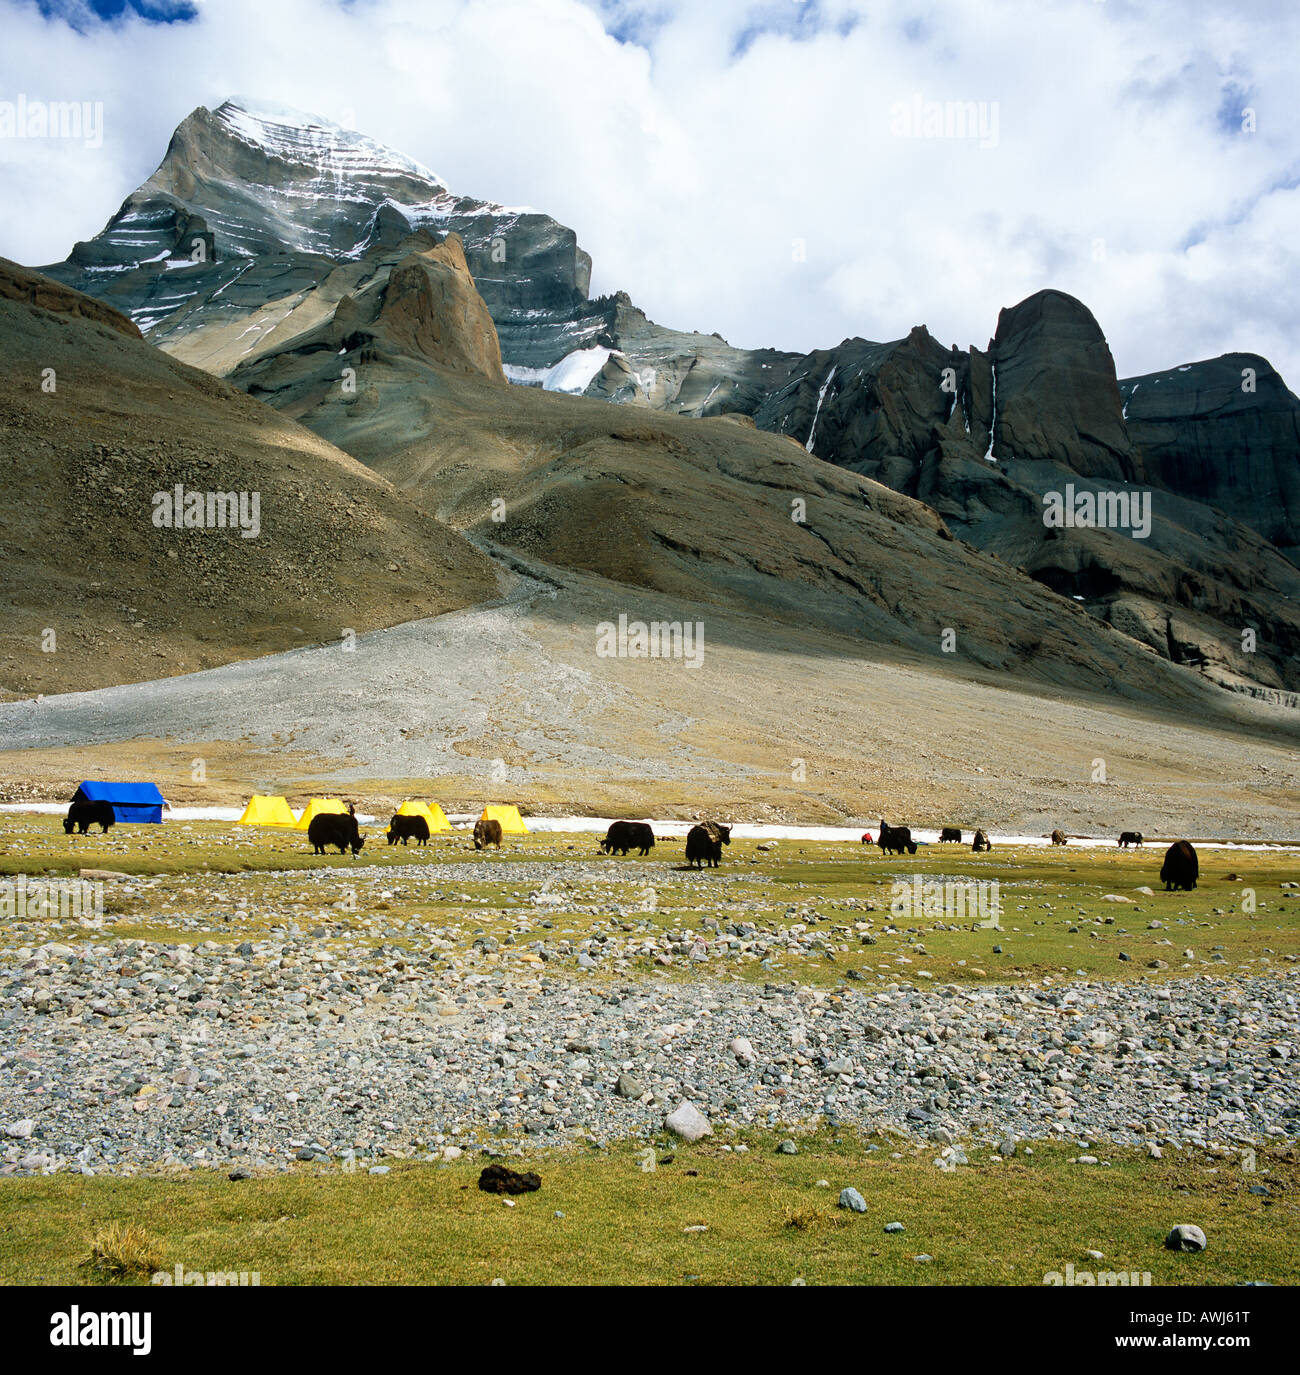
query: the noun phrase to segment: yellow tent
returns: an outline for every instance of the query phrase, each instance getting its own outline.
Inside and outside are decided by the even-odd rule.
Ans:
[[[252,795],[238,823],[245,825],[283,827],[295,827],[298,823],[284,796]]]
[[[503,835],[524,835],[529,834],[517,807],[512,805],[487,805],[479,820],[495,820],[500,822]]]
[[[312,798],[296,823],[298,829],[307,830],[312,819],[317,815],[334,813],[339,814],[346,813],[347,809],[338,798]]]
[[[431,834],[451,831],[451,827],[440,805],[436,803],[429,805],[417,800],[406,800],[397,811],[400,816],[422,816],[428,825]]]

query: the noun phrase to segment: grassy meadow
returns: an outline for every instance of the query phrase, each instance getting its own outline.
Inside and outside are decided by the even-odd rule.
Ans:
[[[146,1283],[141,1271],[116,1277],[85,1265],[93,1240],[114,1222],[143,1225],[146,1256],[204,1271],[258,1271],[263,1284],[375,1283],[518,1284],[1035,1284],[1063,1268],[1148,1272],[1156,1284],[1300,1281],[1296,1199],[1300,1165],[1293,1147],[1261,1148],[1254,1174],[1234,1155],[1167,1149],[1163,1159],[1098,1143],[1099,1165],[1078,1165],[1062,1144],[1040,1141],[1009,1161],[972,1147],[969,1166],[951,1174],[934,1168],[935,1146],[821,1128],[800,1136],[798,1155],[776,1154],[777,1136],[714,1137],[692,1147],[663,1140],[648,1171],[643,1142],[551,1152],[519,1166],[540,1170],[544,1188],[506,1203],[475,1188],[481,1158],[433,1164],[394,1160],[386,1176],[316,1164],[235,1183],[213,1170],[176,1177],[49,1176],[0,1180],[0,1283]],[[56,816],[7,816],[0,875],[67,876],[94,867],[132,876],[106,883],[103,921],[12,921],[2,928],[8,955],[43,941],[219,942],[307,937],[349,948],[368,943],[417,948],[434,936],[466,972],[489,965],[555,980],[741,980],[864,989],[948,984],[1158,980],[1285,973],[1300,955],[1300,859],[1290,851],[1201,850],[1201,885],[1192,893],[1163,893],[1158,878],[1163,843],[1139,850],[923,847],[915,857],[885,858],[874,847],[826,842],[733,843],[717,871],[685,871],[680,841],[663,841],[648,859],[602,857],[594,835],[536,834],[479,855],[464,831],[420,847],[387,848],[377,827],[361,856],[312,856],[304,835],[204,821],[130,828],[69,840]],[[998,928],[890,907],[915,873],[937,883],[997,882],[1002,911]],[[645,935],[718,937],[740,928],[768,936],[765,952],[722,947],[706,961],[657,961],[634,947]],[[562,958],[543,965],[529,944],[612,940],[614,953],[589,972]],[[1171,1254],[1160,1245],[1169,1226],[1184,1219],[1205,1225],[1212,1243],[1204,1255]],[[859,1217],[835,1206],[842,1186],[860,1188],[869,1210]]]
[[[1139,1272],[1156,1284],[1231,1284],[1247,1279],[1300,1282],[1300,1249],[1294,1245],[1300,1165],[1293,1150],[1259,1154],[1249,1175],[1235,1158],[1180,1151],[1154,1161],[1131,1150],[1101,1150],[1098,1165],[1071,1163],[1072,1150],[1044,1143],[1007,1161],[980,1150],[955,1174],[933,1168],[936,1147],[823,1131],[799,1136],[799,1155],[778,1154],[770,1136],[660,1146],[651,1172],[641,1144],[543,1155],[515,1167],[538,1170],[543,1187],[509,1201],[477,1190],[481,1158],[436,1165],[395,1162],[387,1176],[307,1165],[291,1174],[232,1182],[214,1171],[179,1179],[53,1177],[0,1182],[0,1283],[148,1284],[145,1272],[108,1280],[85,1264],[94,1238],[115,1221],[141,1224],[163,1269],[258,1272],[261,1284],[451,1284],[754,1285],[825,1284],[1042,1284],[1048,1273],[1075,1270]],[[1171,1253],[1162,1244],[1171,1224],[1195,1218],[1211,1240],[1203,1254]],[[864,1195],[866,1214],[837,1207],[840,1189],[851,1184]]]

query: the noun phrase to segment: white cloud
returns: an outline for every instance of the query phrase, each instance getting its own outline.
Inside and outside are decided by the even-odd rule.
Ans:
[[[624,290],[662,324],[720,332],[737,344],[812,349],[854,334],[890,339],[923,321],[943,343],[985,343],[1001,308],[1049,285],[1081,297],[1105,328],[1122,376],[1236,349],[1263,352],[1295,384],[1300,358],[1292,327],[1300,300],[1300,130],[1294,119],[1292,55],[1300,46],[1300,14],[1280,5],[1261,15],[1229,3],[973,0],[947,7],[928,2],[622,0],[588,5],[572,0],[204,0],[194,25],[84,25],[81,33],[16,0],[1,0],[0,98],[103,100],[106,140],[97,152],[70,143],[0,140],[0,253],[34,264],[63,258],[76,239],[91,236],[160,159],[173,126],[191,109],[239,91],[344,119],[434,168],[456,191],[544,209],[572,227],[595,260],[594,291]],[[972,139],[897,137],[894,107],[917,96],[932,102],[983,102],[996,116],[996,147]],[[1244,104],[1255,109],[1256,132],[1239,132]]]

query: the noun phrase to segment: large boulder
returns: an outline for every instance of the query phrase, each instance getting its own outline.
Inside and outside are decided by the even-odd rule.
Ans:
[[[666,1117],[664,1125],[667,1129],[688,1142],[693,1142],[712,1134],[712,1127],[707,1117],[688,1101],[683,1101],[673,1112]]]

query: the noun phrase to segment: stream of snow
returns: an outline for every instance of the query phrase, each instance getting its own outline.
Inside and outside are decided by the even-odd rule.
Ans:
[[[879,821],[871,820],[858,825],[834,826],[737,823],[732,826],[732,838],[786,841],[838,841],[859,843],[864,831],[876,838]],[[529,831],[535,834],[591,834],[603,836],[613,819],[604,817],[570,816],[562,817],[524,817]],[[182,806],[166,808],[165,819],[172,824],[199,821],[236,822],[243,811],[238,807],[208,807]],[[1198,840],[1191,838],[1198,847],[1210,849],[1300,851],[1300,845],[1286,842],[1239,842]],[[994,846],[1050,847],[1050,837],[1008,833],[986,832]],[[650,823],[658,839],[683,839],[693,822],[639,818]],[[0,803],[0,812],[65,814],[67,803]],[[1115,847],[1115,836],[1070,837],[1069,846],[1079,848]],[[919,845],[938,844],[938,829],[912,828],[912,835]],[[471,829],[477,814],[448,813],[448,819],[455,829]],[[364,826],[385,825],[385,818],[358,812],[358,821]],[[963,847],[968,849],[972,832],[963,830]],[[1152,841],[1148,847],[1154,849],[1158,842]]]

